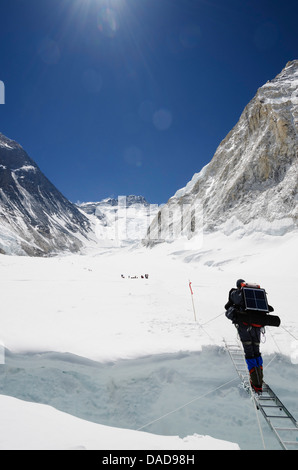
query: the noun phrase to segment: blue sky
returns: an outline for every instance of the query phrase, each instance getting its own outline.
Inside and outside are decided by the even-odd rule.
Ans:
[[[5,104],[0,106],[0,132],[20,143],[48,177],[70,201],[96,201],[106,197],[130,194],[144,195],[150,203],[164,203],[212,158],[218,145],[237,122],[245,106],[266,81],[275,77],[289,61],[298,58],[297,24],[298,4],[292,0],[15,0],[1,0],[0,21],[0,79],[5,85]]]

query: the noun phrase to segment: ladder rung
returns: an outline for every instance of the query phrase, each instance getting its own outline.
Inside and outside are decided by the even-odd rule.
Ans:
[[[298,445],[298,441],[283,441],[284,444],[289,445]]]
[[[273,405],[260,405],[261,407],[266,408],[280,408],[278,409],[283,410],[283,408],[279,405],[273,404],[275,405],[271,404]]]
[[[283,431],[298,431],[298,428],[297,427],[293,428],[281,427],[275,427],[276,430]]]
[[[276,418],[291,419],[287,416],[277,415],[265,415],[269,418]]]
[[[273,400],[274,402],[274,398],[272,397],[266,397],[262,395],[262,396],[259,397],[259,400],[265,400],[263,401]]]

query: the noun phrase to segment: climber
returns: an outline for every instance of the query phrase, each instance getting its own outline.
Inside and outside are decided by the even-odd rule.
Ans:
[[[237,313],[246,313],[245,303],[243,293],[243,287],[250,286],[242,279],[238,279],[236,283],[236,289],[232,288],[229,293],[229,299],[225,306],[226,311],[225,316],[234,323],[238,331],[239,336],[242,343],[250,376],[250,381],[253,388],[257,393],[262,393],[263,375],[263,361],[260,349],[260,339],[262,328],[263,328],[261,324],[251,323],[242,321],[243,315],[240,321],[237,317]],[[274,308],[268,305],[268,310],[272,312]]]

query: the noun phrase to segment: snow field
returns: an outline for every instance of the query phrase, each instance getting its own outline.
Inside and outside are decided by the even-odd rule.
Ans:
[[[120,431],[128,438],[121,438],[125,448],[170,448],[170,442],[161,440],[161,434],[173,434],[171,444],[176,448],[190,445],[194,448],[218,448],[221,442],[200,438],[209,430],[215,433],[214,418],[220,412],[220,422],[216,423],[221,439],[241,443],[242,449],[250,425],[255,424],[253,418],[246,428],[247,408],[242,415],[242,396],[236,411],[232,405],[239,396],[238,380],[229,387],[220,389],[215,400],[206,395],[204,412],[186,407],[180,410],[180,419],[174,413],[154,426],[148,428],[148,432],[154,432],[156,441],[144,432],[135,432],[133,440],[129,427],[136,429],[193,399],[222,385],[234,377],[231,363],[203,352],[211,345],[218,351],[222,347],[224,338],[231,340],[236,339],[236,330],[225,317],[223,307],[227,300],[228,291],[240,277],[252,282],[257,282],[267,289],[269,302],[282,320],[282,327],[267,330],[266,341],[262,346],[263,357],[285,357],[288,361],[281,392],[290,390],[290,373],[288,367],[297,368],[298,347],[297,343],[298,331],[296,313],[293,309],[297,277],[294,260],[297,255],[295,235],[288,234],[282,237],[254,236],[243,238],[213,234],[204,237],[203,246],[197,246],[195,238],[187,243],[183,240],[149,249],[132,247],[91,251],[83,256],[74,255],[52,258],[1,257],[0,274],[2,282],[1,340],[8,352],[1,376],[6,373],[7,395],[26,384],[23,399],[47,403],[53,398],[49,383],[55,384],[56,407],[62,409],[63,395],[73,389],[75,375],[79,373],[80,377],[76,383],[79,397],[72,394],[73,409],[67,412],[75,414],[74,407],[83,408],[81,401],[82,383],[86,389],[86,374],[89,391],[88,399],[92,402],[92,383],[97,388],[95,406],[90,408],[88,420],[93,421],[95,409],[102,424],[127,428]],[[91,437],[71,440],[57,437],[54,432],[42,441],[34,440],[33,435],[37,431],[33,425],[31,444],[29,436],[23,443],[2,429],[1,448],[40,446],[60,447],[119,448],[118,429],[107,445],[101,438],[95,444]],[[116,375],[100,385],[91,372],[72,370],[62,374],[66,364],[61,365],[61,353],[70,354],[72,359],[67,362],[96,361],[104,377],[117,370]],[[28,370],[21,362],[33,360],[33,352],[41,359],[34,372]],[[9,416],[19,404],[0,398]],[[28,437],[27,420],[19,413],[20,420],[14,421]],[[49,415],[57,413],[57,422],[74,418],[52,409]],[[195,321],[188,281],[192,282],[197,321]],[[224,432],[226,426],[232,429],[238,419],[238,429],[234,435],[226,436]],[[27,413],[43,406],[23,403]],[[290,410],[295,414],[295,399],[289,394]],[[101,386],[104,386],[106,403],[99,399]],[[46,429],[54,429],[50,416],[49,421],[43,420]],[[17,372],[13,383],[7,368]],[[276,383],[279,372],[271,375],[271,380]],[[102,428],[98,435],[114,433]],[[149,406],[146,395],[152,404],[143,416],[143,409]],[[51,361],[45,353],[58,354]],[[141,279],[141,274],[149,273],[149,279]],[[107,399],[106,389],[114,399]],[[179,355],[186,356],[187,366]],[[176,427],[178,420],[183,425]]]

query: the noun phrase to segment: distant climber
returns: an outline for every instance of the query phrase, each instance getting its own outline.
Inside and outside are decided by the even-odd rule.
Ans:
[[[263,361],[260,349],[260,342],[261,332],[266,322],[268,312],[274,311],[273,307],[268,305],[265,291],[255,284],[248,284],[242,279],[238,279],[236,283],[236,288],[232,288],[229,293],[228,301],[225,306],[226,311],[225,316],[234,323],[238,331],[239,336],[242,343],[250,376],[250,381],[253,388],[257,393],[262,393],[263,375]],[[271,316],[270,318],[279,318]]]

